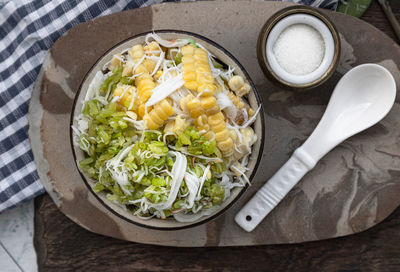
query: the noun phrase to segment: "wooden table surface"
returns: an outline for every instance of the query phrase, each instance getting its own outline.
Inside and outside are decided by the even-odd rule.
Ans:
[[[118,240],[91,233],[74,223],[59,211],[48,195],[44,195],[35,199],[35,228],[34,241],[38,258],[39,271],[400,271],[400,208],[380,224],[364,232],[346,237],[322,241],[291,245],[217,248],[177,248],[145,245]],[[372,5],[364,15],[362,19],[378,28],[393,39],[398,41],[377,0],[373,0]],[[398,19],[400,19],[400,0],[390,0],[392,9]]]

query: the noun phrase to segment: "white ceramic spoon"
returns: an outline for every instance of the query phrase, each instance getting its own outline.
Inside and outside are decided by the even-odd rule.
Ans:
[[[321,158],[337,145],[349,137],[362,131],[379,122],[389,111],[392,107],[396,96],[396,85],[392,75],[384,67],[374,64],[363,64],[352,69],[344,75],[335,88],[325,112],[315,130],[302,146],[297,149],[290,158],[236,215],[235,220],[243,229],[249,232],[253,230],[263,219],[285,196],[307,172],[311,170]]]

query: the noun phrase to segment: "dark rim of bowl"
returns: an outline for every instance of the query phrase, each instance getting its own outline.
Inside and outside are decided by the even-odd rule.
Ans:
[[[257,43],[257,56],[259,64],[263,71],[266,77],[275,83],[286,88],[289,88],[293,90],[307,90],[319,86],[331,77],[335,71],[339,61],[341,49],[340,37],[336,28],[332,21],[330,19],[315,8],[304,6],[291,6],[281,10],[272,15],[265,23],[260,32]],[[305,84],[293,84],[282,79],[273,71],[268,62],[266,54],[266,43],[269,35],[274,26],[282,19],[293,14],[305,14],[313,16],[322,21],[329,29],[332,35],[334,43],[334,54],[332,62],[325,73],[318,79],[312,82]]]
[[[173,227],[159,227],[146,225],[132,220],[117,212],[108,205],[101,199],[99,195],[95,193],[84,175],[80,170],[77,164],[77,160],[73,140],[73,133],[72,128],[76,103],[81,92],[83,83],[85,82],[88,76],[101,59],[115,48],[120,45],[128,41],[141,36],[144,36],[150,33],[175,33],[191,35],[204,41],[214,46],[224,52],[228,57],[232,59],[241,70],[251,86],[253,90],[258,105],[261,106],[259,113],[261,120],[261,126],[262,132],[260,143],[260,150],[252,172],[249,178],[250,181],[252,181],[256,173],[262,157],[265,137],[265,132],[264,113],[262,103],[258,92],[253,82],[245,69],[234,56],[221,46],[207,38],[198,34],[193,33],[186,31],[167,29],[163,29],[159,30],[155,30],[141,33],[130,37],[117,43],[99,57],[98,59],[88,71],[83,79],[75,96],[70,119],[70,142],[75,163],[77,169],[84,182],[89,190],[95,197],[105,208],[118,217],[132,224],[145,228],[157,230],[177,230],[195,227],[214,219],[221,215],[239,199],[247,189],[249,185],[247,183],[235,198],[224,208],[220,210],[213,215],[200,221],[183,226]]]

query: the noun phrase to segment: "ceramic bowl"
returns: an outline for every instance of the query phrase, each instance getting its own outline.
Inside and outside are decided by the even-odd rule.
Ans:
[[[160,219],[154,218],[146,220],[141,219],[130,212],[115,204],[107,200],[104,194],[96,194],[91,187],[95,184],[85,173],[80,172],[82,180],[99,201],[103,205],[111,212],[123,219],[133,224],[147,228],[162,230],[173,230],[197,226],[220,215],[230,207],[243,194],[247,187],[236,188],[232,189],[230,196],[221,204],[219,209],[209,215],[200,218],[193,222],[179,222],[174,219]],[[172,30],[160,30],[155,32],[164,39],[191,38],[196,42],[201,44],[205,47],[222,62],[230,66],[235,68],[235,73],[242,76],[247,79],[252,88],[248,96],[248,101],[252,108],[256,109],[261,103],[259,95],[252,81],[244,68],[226,49],[212,41],[204,37],[197,34],[182,31]],[[89,85],[97,71],[102,70],[104,65],[111,60],[113,55],[133,46],[133,45],[145,42],[146,32],[132,37],[119,43],[107,51],[93,66],[84,78],[76,95],[73,108],[71,115],[71,125],[75,124],[75,117],[81,112],[83,104],[81,102],[85,96]],[[255,132],[258,137],[257,141],[253,146],[248,165],[249,170],[245,173],[250,181],[253,179],[262,156],[264,137],[264,121],[263,110],[261,107],[261,111],[253,125]],[[85,156],[83,151],[73,144],[72,138],[71,143],[75,160],[80,162]]]
[[[330,78],[334,72],[339,62],[340,54],[340,41],[339,34],[334,25],[326,16],[314,8],[303,6],[294,6],[280,10],[268,19],[260,32],[257,47],[257,54],[259,63],[265,75],[274,83],[286,89],[299,90],[305,90],[314,88],[320,85]],[[325,45],[325,51],[321,63],[317,69],[305,75],[295,75],[291,74],[282,68],[277,61],[273,52],[273,47],[280,34],[288,27],[297,24],[305,24],[313,28],[320,33]]]

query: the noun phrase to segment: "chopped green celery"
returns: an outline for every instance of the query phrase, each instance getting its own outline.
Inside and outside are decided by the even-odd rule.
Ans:
[[[111,84],[111,90],[113,91],[120,80],[122,75],[122,67],[118,67],[113,70],[113,74],[106,79],[101,86],[100,89],[102,93],[102,94],[106,94]]]
[[[122,130],[127,128],[128,126],[127,122],[120,117],[116,116],[117,117],[112,117],[109,122],[109,124],[113,129],[118,130]]]
[[[211,172],[215,172],[219,174],[220,174],[226,171],[226,168],[225,163],[219,162],[221,163],[216,163],[212,165],[211,166]]]
[[[215,183],[211,185],[209,191],[209,196],[211,197],[213,206],[218,204],[223,200],[225,192],[225,188],[222,185]]]
[[[97,183],[93,186],[93,190],[96,194],[97,193],[104,190],[105,188],[105,186],[101,183],[97,182],[99,183]]]
[[[174,61],[176,65],[177,65],[181,63],[182,61],[182,55],[183,54],[179,53],[175,56]]]
[[[152,185],[157,186],[165,186],[166,184],[166,183],[165,179],[158,177],[156,177],[152,179]]]
[[[182,142],[178,139],[175,144],[175,148],[178,150],[183,146]]]
[[[150,167],[154,167],[159,168],[164,165],[166,161],[165,157],[161,157],[160,159],[153,158],[145,160],[144,164]]]
[[[152,184],[151,179],[147,177],[143,177],[140,182],[140,184],[147,186],[153,185]]]
[[[113,187],[113,190],[112,190],[115,195],[119,196],[123,196],[124,193],[123,192],[118,183],[115,183]]]
[[[90,177],[95,178],[97,177],[97,172],[95,168],[91,167],[87,167],[83,168],[83,169]]]
[[[126,85],[133,85],[134,80],[130,78],[125,76],[126,77],[121,77],[120,81],[119,82]]]
[[[92,163],[93,162],[94,162],[93,158],[89,157],[85,159],[84,159],[79,162],[79,167],[83,167],[88,165]]]
[[[174,162],[172,158],[171,157],[167,157],[167,161],[166,162],[168,167],[173,167]]]
[[[150,192],[146,191],[145,190],[143,195],[153,203],[159,203],[162,199],[159,194],[154,194]],[[157,191],[157,188],[153,185],[152,185],[147,188],[147,189],[151,191]]]
[[[111,136],[101,128],[98,128],[97,135],[98,135],[97,140],[100,144],[100,142],[106,144],[108,144],[110,142],[111,138]]]
[[[178,140],[184,145],[191,145],[190,136],[185,133],[182,133],[178,135]]]
[[[165,144],[164,142],[154,141],[152,141],[148,146],[151,152],[152,151],[154,153],[158,155],[166,155],[168,152],[168,148]]]
[[[184,201],[182,200],[178,200],[174,202],[176,203],[173,204],[173,208],[176,209],[177,209],[181,208],[184,203]]]
[[[210,141],[205,141],[202,146],[202,153],[207,156],[209,156],[215,153],[216,149],[217,151],[216,143],[215,141],[209,142]]]
[[[193,130],[190,130],[189,134],[191,138],[191,139],[195,140],[200,139],[200,134],[195,129],[191,129]]]
[[[203,151],[202,153],[202,147],[200,146],[188,146],[187,149],[190,154],[197,155],[202,155]]]
[[[130,170],[137,170],[138,168],[137,164],[136,164],[132,162],[124,162],[124,165]]]
[[[107,200],[111,201],[114,202],[112,201],[117,201],[118,200],[118,196],[116,195],[109,194],[108,196],[107,194]]]
[[[200,177],[198,178],[203,177],[201,176],[205,173],[204,172],[203,168],[198,165],[196,165],[194,171],[197,177]]]
[[[147,131],[146,133],[145,131],[145,140],[146,142],[157,141],[160,134],[160,133],[151,132]]]
[[[165,217],[169,217],[171,215],[171,211],[169,210],[165,210],[163,211],[165,215]]]
[[[83,114],[88,115],[92,117],[94,117],[98,114],[99,114],[100,109],[99,102],[96,100],[92,100],[85,102],[85,105],[83,110],[82,111]]]

